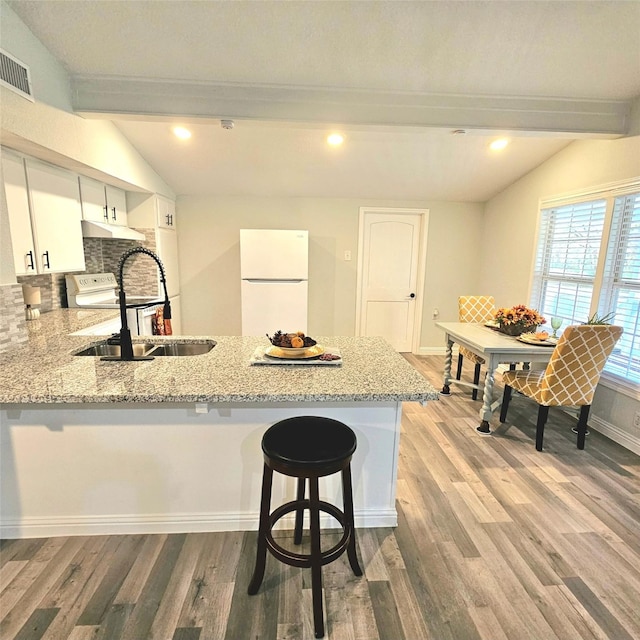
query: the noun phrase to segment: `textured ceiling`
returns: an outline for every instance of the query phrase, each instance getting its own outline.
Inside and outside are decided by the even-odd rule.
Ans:
[[[260,2],[63,0],[22,0],[8,3],[33,32],[72,73],[204,81],[294,85],[463,94],[627,99],[640,95],[640,51],[639,47],[640,7],[638,2],[544,1],[440,2]]]
[[[216,120],[195,118],[183,108],[163,119],[143,117],[128,121],[119,115],[118,126],[178,194],[235,194],[465,200],[484,201],[561,149],[572,138],[550,125],[546,131],[518,131],[502,156],[486,152],[487,141],[499,133],[499,127],[474,129],[473,116],[482,116],[481,97],[493,99],[492,106],[513,99],[551,100],[561,106],[573,100],[626,101],[640,96],[640,2],[480,2],[270,2],[46,0],[20,0],[7,3],[74,78],[140,80],[141,96],[150,82],[181,80],[191,89],[211,84],[246,89],[272,87],[327,89],[329,100],[346,95],[354,105],[359,98],[356,89],[380,94],[387,114],[416,96],[447,96],[439,105],[445,111],[458,100],[478,108],[465,111],[470,135],[453,137],[447,127],[373,127],[370,122],[331,122],[348,134],[343,149],[328,149],[323,142],[329,123],[244,118],[237,112],[219,114],[237,119],[234,131],[223,131]],[[195,137],[181,146],[169,134],[168,123],[190,114]],[[101,118],[117,112],[117,90]]]

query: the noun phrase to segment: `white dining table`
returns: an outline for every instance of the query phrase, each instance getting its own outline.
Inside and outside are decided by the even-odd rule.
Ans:
[[[483,390],[483,404],[479,412],[480,423],[476,430],[481,434],[486,435],[491,433],[489,425],[493,412],[501,403],[501,398],[494,401],[493,394],[496,370],[501,363],[515,363],[548,362],[554,349],[554,345],[528,344],[482,324],[451,322],[437,322],[436,325],[445,332],[446,348],[443,387],[440,394],[444,396],[450,395],[450,385],[453,383]],[[454,343],[465,347],[485,360],[487,371],[483,386],[451,378],[451,371]]]

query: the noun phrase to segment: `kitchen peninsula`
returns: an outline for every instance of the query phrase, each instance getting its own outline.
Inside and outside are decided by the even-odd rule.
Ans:
[[[338,348],[343,357],[341,366],[250,366],[251,355],[267,338],[229,336],[179,337],[180,342],[216,341],[211,352],[197,356],[161,357],[145,362],[109,362],[73,355],[99,338],[69,334],[114,315],[111,311],[61,309],[28,323],[30,338],[27,344],[0,354],[1,454],[0,538],[9,537],[256,529],[262,467],[260,440],[265,430],[277,420],[294,415],[323,415],[344,421],[356,431],[359,445],[353,460],[354,497],[357,527],[392,526],[396,525],[395,494],[402,403],[438,400],[437,391],[381,338],[316,337],[321,344]],[[274,487],[274,501],[293,498],[294,482],[281,477],[281,484]],[[332,501],[340,494],[337,476],[322,483],[322,494]],[[168,338],[152,337],[157,344]]]

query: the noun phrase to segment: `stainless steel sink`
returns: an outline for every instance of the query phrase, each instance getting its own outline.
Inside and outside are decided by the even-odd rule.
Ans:
[[[134,356],[149,356],[153,357],[182,356],[193,356],[205,354],[212,350],[216,343],[209,339],[208,341],[195,343],[173,342],[163,342],[159,344],[151,343],[133,343],[133,350]],[[75,356],[112,357],[120,357],[121,354],[120,345],[113,345],[104,342],[86,348],[74,354]]]
[[[98,357],[103,356],[120,357],[121,353],[121,349],[120,345],[114,345],[103,343],[91,346],[75,354],[77,356],[89,356]],[[153,344],[144,343],[142,344],[134,344],[133,347],[134,356],[141,356],[145,355],[156,346]]]
[[[156,356],[188,356],[201,355],[209,352],[216,344],[212,341],[208,341],[203,343],[173,343],[161,344],[149,351],[147,355]]]

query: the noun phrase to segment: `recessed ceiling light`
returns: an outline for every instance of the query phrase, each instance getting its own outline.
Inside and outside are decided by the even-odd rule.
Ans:
[[[500,138],[502,139],[497,139],[495,140],[489,145],[490,149],[496,151],[504,149],[509,143],[509,140],[506,138]]]
[[[337,146],[341,145],[344,141],[344,137],[341,134],[337,133],[332,133],[334,134],[330,134],[327,138],[327,143],[333,146]]]
[[[173,132],[178,138],[183,139],[185,140],[190,138],[192,134],[189,130],[185,128],[180,126],[177,126],[173,128]]]

